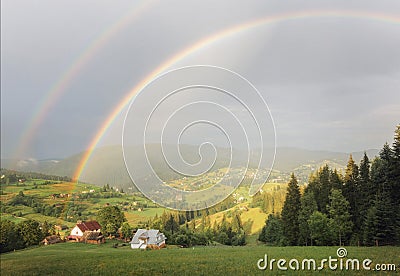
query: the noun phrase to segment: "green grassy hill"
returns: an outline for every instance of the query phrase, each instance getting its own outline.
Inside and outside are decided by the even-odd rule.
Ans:
[[[130,194],[118,192],[113,190],[103,191],[103,188],[94,185],[79,183],[55,181],[51,180],[31,179],[21,183],[1,183],[1,220],[7,219],[16,222],[32,219],[42,222],[46,221],[53,224],[67,225],[69,227],[74,226],[77,220],[95,219],[98,210],[107,204],[119,206],[123,210],[128,221],[132,225],[141,225],[157,214],[160,215],[164,210],[138,194]],[[35,205],[40,205],[40,211],[37,207],[21,204],[11,204],[12,199],[16,197],[21,191],[24,196],[33,200]],[[54,212],[55,208],[60,208],[56,216]],[[67,234],[68,231],[59,234]]]
[[[318,267],[322,259],[332,257],[337,258],[336,251],[338,247],[278,247],[256,246],[235,247],[225,246],[214,246],[187,248],[167,247],[166,249],[145,251],[139,250],[133,250],[128,246],[121,246],[113,248],[111,242],[100,245],[94,245],[74,243],[62,243],[53,245],[7,253],[1,255],[1,275],[8,275],[140,275],[263,275],[272,273],[274,275],[314,275],[318,271],[280,271],[274,262],[273,270],[259,270],[256,262],[267,254],[269,259],[278,259],[283,258],[288,261],[293,258],[300,261],[311,258],[315,259]],[[372,260],[371,268],[378,264],[396,264],[399,271],[400,267],[400,247],[390,247],[369,248],[361,247],[347,247],[348,258],[363,260],[367,258]],[[377,275],[387,275],[376,271],[367,271],[363,270],[357,271],[331,271],[326,264],[324,269],[319,273],[338,275],[366,275],[366,273]]]

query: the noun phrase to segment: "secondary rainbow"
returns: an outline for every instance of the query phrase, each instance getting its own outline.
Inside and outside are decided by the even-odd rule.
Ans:
[[[124,108],[128,105],[135,95],[139,92],[150,82],[159,75],[176,63],[190,55],[209,46],[214,43],[226,38],[243,32],[251,29],[269,24],[292,20],[296,20],[310,18],[322,18],[326,17],[343,18],[365,19],[397,24],[400,24],[400,17],[384,14],[366,12],[344,11],[332,11],[316,10],[314,11],[303,11],[264,17],[227,28],[223,30],[201,39],[195,43],[180,51],[162,63],[135,86],[130,91],[115,108],[106,119],[97,133],[93,138],[82,158],[79,163],[73,177],[74,181],[78,181],[93,151],[103,136],[116,118]]]
[[[142,1],[133,6],[123,17],[107,28],[94,40],[86,47],[82,51],[57,81],[49,90],[43,99],[36,108],[20,138],[17,144],[17,147],[13,155],[16,158],[21,158],[27,148],[31,143],[36,131],[43,122],[51,110],[51,109],[60,99],[74,79],[84,67],[99,51],[110,39],[126,26],[141,15],[150,7],[153,2],[151,1]]]

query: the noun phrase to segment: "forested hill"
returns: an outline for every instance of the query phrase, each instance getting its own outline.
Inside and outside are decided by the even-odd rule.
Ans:
[[[274,165],[274,170],[287,175],[291,172],[295,172],[301,182],[305,182],[311,172],[323,165],[328,164],[339,169],[344,169],[349,155],[349,153],[334,152],[326,151],[317,151],[294,148],[288,148],[283,147],[278,148]],[[80,180],[100,186],[107,184],[114,186],[129,188],[133,185],[126,170],[123,159],[122,150],[120,146],[107,146],[95,150],[82,175]],[[14,169],[27,172],[31,171],[53,175],[72,177],[84,153],[80,153],[61,160],[12,160],[6,159],[2,160],[2,167],[9,169]],[[149,145],[149,159],[154,161],[152,163],[156,172],[162,179],[171,180],[182,177],[172,172],[166,163],[159,161],[159,145]],[[219,149],[218,159],[213,169],[216,170],[225,166],[230,155],[227,149]],[[186,160],[190,160],[198,156],[198,147],[190,145],[183,145],[182,152]],[[353,157],[356,162],[360,161],[364,152],[353,152]],[[367,154],[371,159],[378,154],[378,150],[367,150]],[[137,166],[144,165],[138,159]]]
[[[334,169],[324,166],[311,176],[302,194],[295,175],[293,173],[288,185],[286,197],[281,214],[271,214],[268,219],[260,235],[260,240],[268,243],[284,245],[364,245],[368,246],[377,245],[400,245],[400,125],[398,125],[395,134],[392,146],[386,143],[381,150],[378,157],[372,160],[365,154],[359,164],[350,156],[344,174],[339,173]]]

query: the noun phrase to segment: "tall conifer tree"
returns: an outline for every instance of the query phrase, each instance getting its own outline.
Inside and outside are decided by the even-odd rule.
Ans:
[[[300,192],[297,180],[292,172],[291,178],[288,184],[287,192],[286,197],[282,211],[281,218],[282,216],[283,231],[289,245],[297,245],[299,236],[299,221],[298,221],[300,205]]]
[[[393,153],[392,176],[393,180],[392,191],[393,191],[392,198],[394,206],[396,217],[396,224],[395,226],[396,230],[396,234],[397,244],[399,244],[400,242],[400,186],[400,123],[396,127],[392,149]]]
[[[354,226],[354,237],[357,242],[361,241],[359,235],[363,221],[361,217],[360,212],[361,197],[359,187],[359,172],[358,167],[354,161],[351,153],[349,159],[346,169],[344,179],[343,196],[348,200],[350,209],[351,218],[353,222]]]
[[[360,175],[359,179],[360,201],[360,216],[361,226],[365,226],[365,225],[369,210],[373,204],[376,192],[372,184],[370,177],[370,161],[365,151],[364,156],[360,163],[359,171]],[[365,229],[361,229],[364,227],[361,227],[359,231],[360,231],[360,236],[364,236]],[[365,240],[365,237],[362,238]]]
[[[400,124],[396,126],[396,127],[392,149],[391,171],[392,185],[392,200],[396,207],[400,208]]]

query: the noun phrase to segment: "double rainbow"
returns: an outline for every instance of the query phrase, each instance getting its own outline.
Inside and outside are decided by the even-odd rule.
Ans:
[[[148,83],[178,62],[195,53],[224,39],[237,35],[246,31],[267,25],[288,21],[312,18],[345,18],[377,21],[394,24],[400,24],[400,17],[386,14],[366,12],[335,10],[315,10],[313,11],[304,11],[287,13],[271,16],[263,17],[227,28],[203,38],[183,49],[164,61],[159,65],[127,93],[127,94],[118,104],[108,116],[92,139],[88,147],[74,172],[73,179],[78,181],[95,148],[121,111],[128,105],[135,95],[143,89]],[[31,141],[37,128],[45,118],[51,108],[57,101],[65,91],[68,85],[81,69],[108,40],[136,17],[150,6],[144,4],[145,0],[129,14],[109,28],[89,46],[79,58],[74,62],[72,67],[65,73],[49,92],[44,101],[39,107],[21,138],[19,145],[19,152],[23,152]]]

